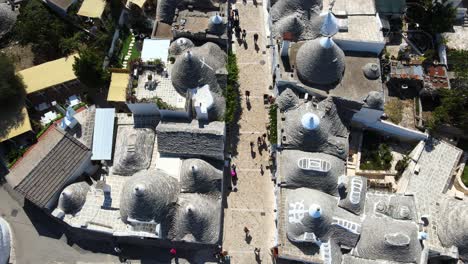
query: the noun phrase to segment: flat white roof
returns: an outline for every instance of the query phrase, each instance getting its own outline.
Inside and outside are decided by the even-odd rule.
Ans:
[[[161,59],[164,62],[166,62],[168,58],[168,51],[170,43],[170,40],[145,39],[143,43],[141,58],[144,61],[149,61],[157,59]]]
[[[113,138],[114,132],[115,112],[115,108],[96,108],[95,118],[93,139],[92,150],[92,160],[111,160],[112,158]]]

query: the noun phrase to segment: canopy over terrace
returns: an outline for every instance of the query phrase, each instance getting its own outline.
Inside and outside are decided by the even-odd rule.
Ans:
[[[127,73],[112,73],[111,78],[111,82],[109,88],[108,94],[107,101],[118,102],[126,102],[126,93],[129,81],[129,74]]]
[[[60,84],[77,79],[77,78],[73,70],[73,65],[77,56],[76,54],[66,57],[44,63],[24,70],[18,72],[20,76],[22,76],[26,89],[27,94],[29,94]]]
[[[101,17],[107,3],[103,0],[84,0],[77,14],[81,16],[83,16],[91,18],[99,18]]]
[[[114,134],[115,112],[115,108],[96,108],[93,140],[92,151],[92,155],[91,160],[111,160],[112,158],[113,140]]]
[[[17,124],[11,128],[7,134],[2,137],[0,135],[0,143],[4,141],[8,140],[32,130],[32,129],[27,109],[24,106],[22,110],[21,109],[21,114],[22,116]],[[10,114],[5,112],[5,113],[0,114],[0,118],[4,114]]]

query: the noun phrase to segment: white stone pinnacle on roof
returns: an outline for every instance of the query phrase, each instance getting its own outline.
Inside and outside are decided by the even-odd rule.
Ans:
[[[222,17],[217,14],[211,18],[212,23],[215,24],[221,24],[223,21]]]
[[[141,196],[143,195],[145,190],[145,186],[141,184],[139,184],[135,186],[134,191],[136,196]]]
[[[334,35],[339,32],[339,26],[336,17],[329,11],[325,16],[323,23],[321,27],[321,31],[320,32],[322,36],[325,36],[330,37]]]
[[[180,38],[176,40],[179,45],[183,45],[187,43],[187,39],[185,38]]]
[[[309,208],[309,213],[310,217],[315,218],[320,218],[322,213],[321,211],[321,207],[320,206],[316,204],[312,204]]]
[[[309,113],[304,114],[301,119],[301,122],[304,128],[308,130],[315,130],[320,124],[320,119],[316,114],[308,112]]]
[[[199,171],[198,166],[194,165],[191,167],[192,173],[194,175]]]
[[[328,49],[331,48],[334,42],[333,41],[331,38],[332,37],[322,37],[320,40],[320,45],[324,48]]]

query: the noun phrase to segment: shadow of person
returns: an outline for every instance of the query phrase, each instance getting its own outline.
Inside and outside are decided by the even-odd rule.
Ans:
[[[260,254],[255,254],[255,258],[256,262],[260,264],[262,261],[260,257]]]
[[[250,234],[246,234],[245,239],[246,243],[249,244],[250,244],[252,240],[252,236]]]
[[[246,49],[248,49],[248,45],[246,40],[243,41],[244,49],[248,50]]]
[[[254,46],[256,52],[258,53],[260,49],[258,44],[256,42]]]
[[[255,159],[256,155],[256,153],[252,148],[251,151],[251,155],[252,159]]]
[[[246,104],[248,112],[249,111],[250,111],[252,107],[250,100],[247,100]]]

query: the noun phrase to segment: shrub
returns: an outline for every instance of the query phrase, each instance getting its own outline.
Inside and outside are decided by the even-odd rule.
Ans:
[[[239,69],[238,69],[236,56],[233,53],[229,52],[228,57],[227,70],[228,72],[226,90],[225,88],[224,96],[226,100],[226,106],[225,117],[224,119],[226,123],[232,123],[235,121],[236,113],[238,112],[240,104],[240,98],[241,96],[238,87],[238,79]]]
[[[391,168],[391,164],[393,157],[391,154],[391,150],[389,146],[383,143],[379,144],[377,148],[369,149],[362,149],[362,156],[361,161],[360,168],[364,170],[388,170]]]
[[[153,97],[152,99],[156,105],[157,105],[159,109],[164,110],[175,110],[176,108],[176,107],[169,104],[162,100],[161,98],[157,97]]]
[[[399,179],[408,165],[410,160],[409,156],[404,155],[403,159],[402,159],[397,162],[395,166],[395,170],[397,171],[397,180]]]
[[[269,132],[268,137],[269,141],[273,144],[277,144],[277,106],[276,104],[272,104],[269,108]]]
[[[404,106],[402,101],[398,99],[394,98],[391,98],[385,105],[384,110],[390,121],[396,124],[398,124],[402,121],[403,117],[403,108]]]

